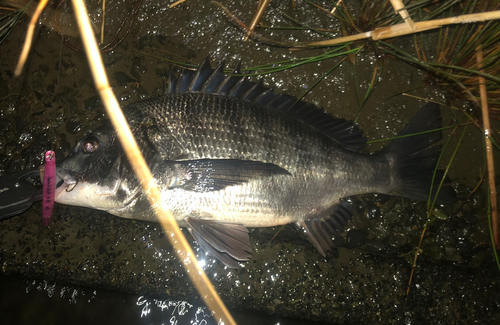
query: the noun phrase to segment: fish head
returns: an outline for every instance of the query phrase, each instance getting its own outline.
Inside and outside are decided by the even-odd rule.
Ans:
[[[115,214],[136,196],[139,186],[121,147],[115,131],[110,127],[101,127],[78,142],[65,159],[57,167],[58,185],[56,192],[55,201],[62,204],[85,207],[102,210]]]

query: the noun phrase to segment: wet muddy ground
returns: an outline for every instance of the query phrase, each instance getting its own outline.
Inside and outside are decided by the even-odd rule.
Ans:
[[[480,132],[469,126],[465,141],[451,166],[450,176],[461,200],[451,206],[442,207],[432,216],[408,295],[407,291],[415,250],[426,220],[426,203],[380,195],[370,195],[354,198],[356,214],[338,248],[323,258],[293,226],[250,230],[253,259],[240,270],[227,269],[203,254],[188,236],[201,259],[206,261],[205,269],[224,301],[232,310],[270,317],[286,316],[307,322],[312,320],[338,324],[357,324],[364,322],[422,324],[493,324],[499,321],[499,295],[498,270],[493,258],[485,209],[487,197],[483,186],[469,198],[465,199],[481,177],[484,166]],[[0,222],[0,262],[3,275],[23,275],[39,284],[88,287],[79,291],[102,289],[164,299],[196,299],[197,295],[171,249],[159,224],[125,220],[93,210],[56,205],[50,228],[41,224],[41,204],[36,204],[25,214]],[[60,158],[83,136],[99,126],[105,115],[94,87],[84,54],[68,48],[54,31],[44,26],[38,27],[32,53],[21,77],[13,77],[13,70],[23,41],[27,21],[25,17],[1,47],[0,65],[0,174],[38,167],[45,150],[53,149]],[[274,62],[319,55],[333,49],[295,51],[251,41],[242,42],[242,33],[219,8],[209,1],[188,1],[172,10],[153,1],[143,1],[129,35],[113,50],[102,54],[114,92],[123,105],[162,94],[171,65],[161,58],[170,58],[172,53],[199,63],[209,55],[213,65],[224,60],[229,68],[241,62],[243,68]],[[356,65],[349,61],[343,63],[304,97],[338,117],[354,120],[359,115],[358,123],[369,141],[396,135],[424,102],[407,96],[394,95],[424,83],[427,74],[377,51],[370,44],[356,57]],[[300,96],[342,58],[334,58],[263,76],[265,83],[282,92]],[[265,26],[291,26],[284,13],[313,26],[332,30],[331,35],[341,35],[338,21],[302,1],[296,1],[296,9],[287,1],[276,1],[264,17]],[[134,1],[110,1],[107,5],[105,43],[110,41]],[[266,37],[292,42],[324,39],[321,35],[306,31],[262,30]],[[257,3],[220,1],[238,17],[248,24]],[[442,88],[426,86],[411,94],[458,106]],[[377,85],[360,112],[358,97],[365,97],[376,64],[378,68]],[[14,307],[7,304],[8,294],[2,290],[1,316],[22,323],[21,318],[6,312]],[[394,45],[413,51],[410,37],[393,41]],[[444,126],[452,125],[451,113],[443,106]],[[92,15],[96,26],[100,26],[100,9],[94,5]],[[38,304],[33,296],[27,296],[22,305]],[[368,146],[367,152],[379,150],[383,143]],[[55,317],[57,323],[65,323],[64,316]],[[63,26],[69,31],[74,27],[70,21]],[[29,312],[43,318],[41,310]],[[78,44],[78,39],[72,37],[71,44]]]

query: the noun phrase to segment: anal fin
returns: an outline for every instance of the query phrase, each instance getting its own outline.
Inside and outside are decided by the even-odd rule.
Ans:
[[[336,207],[336,208],[332,215],[325,217],[319,217],[310,219],[297,223],[298,227],[303,230],[311,243],[318,251],[322,256],[326,256],[326,252],[332,250],[335,246],[333,241],[335,237],[340,237],[339,233],[344,230],[349,220],[351,220],[354,212],[352,205],[346,202],[340,202]]]

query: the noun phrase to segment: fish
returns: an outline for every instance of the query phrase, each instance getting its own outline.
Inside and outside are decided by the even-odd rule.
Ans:
[[[437,195],[438,204],[451,204],[456,198],[453,189],[444,185],[437,194],[443,171],[433,174],[441,149],[437,143],[443,138],[440,129],[442,123],[439,106],[433,103],[426,103],[401,132],[400,136],[379,152],[372,154],[360,153],[367,143],[356,123],[334,117],[315,105],[286,94],[277,94],[260,81],[252,81],[241,73],[241,63],[228,75],[224,74],[225,61],[213,69],[208,57],[197,70],[184,69],[178,77],[171,72],[164,96],[143,100],[124,107],[123,111],[161,193],[161,198],[181,227],[186,227],[202,249],[230,268],[239,268],[252,258],[248,228],[272,227],[294,223],[323,257],[335,247],[334,242],[346,228],[354,213],[353,206],[344,198],[367,193],[379,193],[426,201],[429,195]],[[155,222],[156,218],[110,123],[106,123],[80,140],[58,167],[59,180],[55,199],[57,203],[101,210],[118,217]]]

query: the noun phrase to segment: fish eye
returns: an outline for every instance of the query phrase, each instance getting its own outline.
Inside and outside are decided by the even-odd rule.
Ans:
[[[94,136],[88,136],[83,140],[81,145],[83,153],[87,153],[89,154],[95,152],[100,146],[100,142],[98,138]]]

